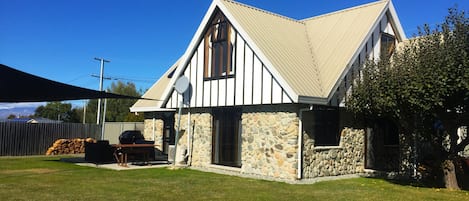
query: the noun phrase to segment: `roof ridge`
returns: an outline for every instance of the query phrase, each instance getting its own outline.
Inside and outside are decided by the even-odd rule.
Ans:
[[[318,64],[315,58],[316,56],[314,53],[313,49],[313,45],[309,37],[308,30],[305,24],[304,26],[304,32],[306,36],[307,43],[308,49],[310,53],[311,59],[314,62],[312,62],[315,74],[317,75],[317,80],[319,85],[320,93],[323,94],[324,90],[322,81],[320,78],[320,73],[321,73],[317,65],[319,65]]]
[[[267,14],[287,20],[298,23],[303,24],[305,24],[300,20],[299,20],[286,16],[266,10],[256,7],[239,2],[238,2],[234,0],[220,0],[223,1],[235,4],[251,9]]]
[[[300,20],[299,21],[304,23],[306,21],[312,20],[329,16],[345,12],[371,6],[382,3],[387,3],[391,0],[380,0],[372,2],[363,5],[359,5],[343,9],[332,12],[331,12],[316,16],[314,16]]]

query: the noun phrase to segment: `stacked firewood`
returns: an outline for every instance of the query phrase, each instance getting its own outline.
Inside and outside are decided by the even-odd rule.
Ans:
[[[46,155],[54,155],[71,154],[75,154],[84,153],[85,151],[85,142],[92,143],[96,143],[96,140],[92,138],[88,138],[84,139],[77,138],[75,139],[59,139],[54,142],[52,146],[48,148],[47,152],[46,150]]]

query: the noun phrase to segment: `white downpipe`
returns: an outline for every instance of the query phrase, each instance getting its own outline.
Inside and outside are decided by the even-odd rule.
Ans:
[[[176,162],[177,148],[180,130],[180,123],[182,111],[183,103],[183,101],[181,101],[180,100],[178,113],[177,126],[175,138],[175,153],[174,155],[173,162],[172,166],[174,167]]]
[[[152,121],[152,139],[154,142],[156,137],[155,128],[155,118],[153,118]]]
[[[190,162],[192,156],[191,149],[191,144],[192,138],[191,133],[192,135],[191,128],[191,115],[190,111],[188,111],[187,116],[187,148],[187,154],[186,152],[187,160],[187,164],[189,165],[191,164],[191,160]]]
[[[107,103],[107,99],[104,99],[104,106],[102,119],[102,123],[101,140],[104,140],[105,136],[104,137],[105,133],[105,125],[106,111]]]
[[[303,142],[302,144],[303,139],[302,134],[303,136],[303,130],[302,132],[303,124],[302,120],[303,114],[303,112],[311,109],[313,108],[304,108],[299,110],[299,119],[298,138],[298,156],[297,161],[298,159],[297,174],[297,178],[298,180],[302,179],[302,150]]]

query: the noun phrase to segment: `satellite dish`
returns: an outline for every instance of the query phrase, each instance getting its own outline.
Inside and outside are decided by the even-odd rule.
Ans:
[[[182,94],[188,89],[189,85],[189,81],[187,77],[183,76],[179,78],[178,79],[175,84],[174,87],[178,94]]]

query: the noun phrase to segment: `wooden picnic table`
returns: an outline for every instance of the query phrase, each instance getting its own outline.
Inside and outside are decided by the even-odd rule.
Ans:
[[[116,159],[119,166],[127,167],[128,154],[143,154],[144,158],[144,160],[147,164],[149,161],[149,155],[151,154],[150,151],[155,151],[152,149],[144,149],[147,148],[153,148],[156,146],[153,144],[113,144],[111,145],[114,149],[115,147],[114,155]]]

